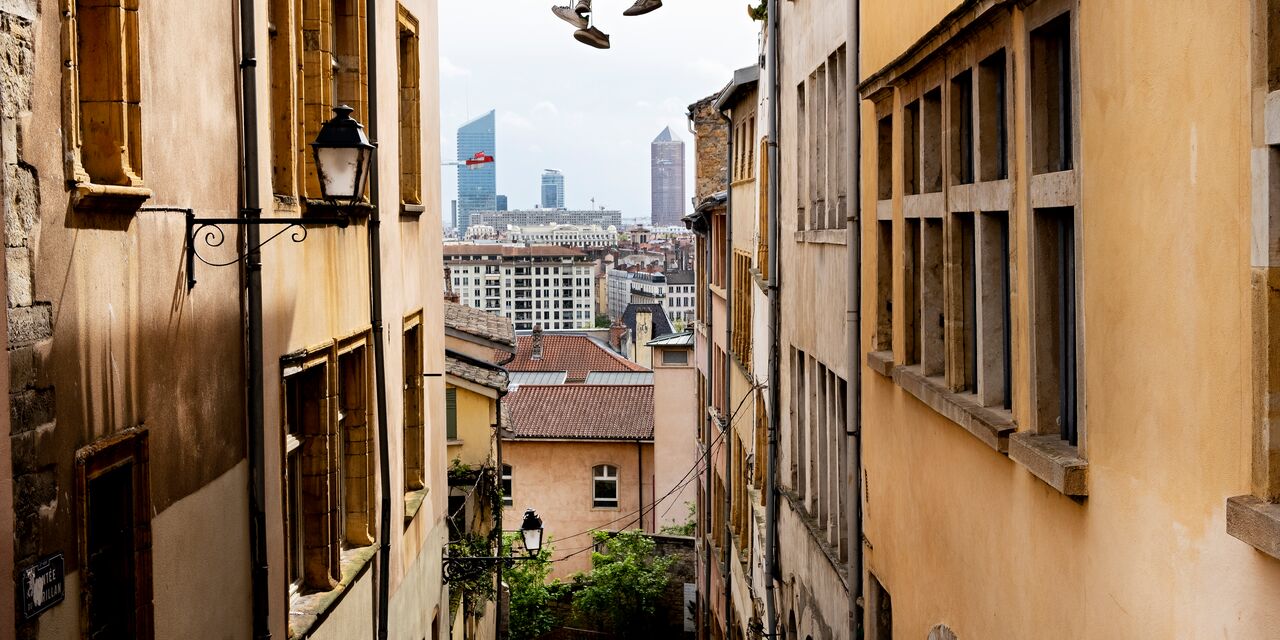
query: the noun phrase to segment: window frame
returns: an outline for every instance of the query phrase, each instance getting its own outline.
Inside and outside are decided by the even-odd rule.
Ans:
[[[620,470],[618,466],[610,463],[603,463],[593,466],[591,470],[592,476],[591,493],[593,510],[603,509],[616,510],[621,508]],[[613,498],[603,498],[598,494],[601,482],[607,483],[611,482],[613,486]],[[612,475],[607,474],[612,470]]]

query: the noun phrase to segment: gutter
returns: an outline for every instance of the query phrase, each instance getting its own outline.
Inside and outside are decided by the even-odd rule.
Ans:
[[[847,308],[848,356],[851,397],[846,403],[848,436],[851,440],[847,455],[851,458],[847,466],[852,477],[846,479],[853,500],[847,500],[846,508],[852,511],[848,545],[850,562],[849,617],[849,638],[862,637],[862,619],[858,614],[863,604],[863,564],[861,421],[862,389],[862,329],[860,313],[862,298],[862,264],[861,113],[861,100],[854,93],[854,99],[846,101],[846,122],[851,122],[849,147],[852,157],[849,163],[849,189],[852,201],[847,217],[848,233],[848,293]],[[860,82],[860,0],[852,0],[849,6],[849,48],[852,53],[851,77],[845,86],[858,87]]]
[[[270,586],[265,507],[265,436],[263,342],[263,312],[259,226],[251,224],[244,226],[244,277],[246,353],[248,368],[246,377],[247,435],[246,445],[250,479],[248,489],[249,510],[253,637],[260,640],[271,639],[270,618]],[[255,2],[239,0],[240,17],[241,149],[242,174],[240,216],[251,219],[260,217],[258,115],[257,88]]]
[[[780,203],[779,122],[779,97],[780,91],[779,68],[780,0],[767,0],[766,63],[769,102],[768,107],[768,191],[767,214],[769,261],[768,295],[769,303],[768,322],[769,334],[768,377],[768,445],[766,483],[766,540],[765,545],[766,632],[768,638],[778,638],[778,627],[775,582],[778,575],[777,531],[778,525],[778,437],[780,421],[780,300],[779,296],[780,278],[780,232],[779,207]]]
[[[376,628],[378,640],[386,640],[388,636],[391,517],[391,495],[390,446],[388,428],[388,405],[386,383],[385,339],[382,312],[382,295],[380,217],[383,210],[379,179],[380,158],[377,154],[378,132],[378,81],[377,46],[378,4],[376,0],[366,0],[366,29],[368,76],[368,112],[366,116],[366,129],[371,142],[375,145],[375,154],[370,166],[369,185],[369,198],[372,208],[368,222],[368,255],[370,274],[370,320],[375,364],[374,368],[379,440],[379,468],[381,497],[377,586]]]

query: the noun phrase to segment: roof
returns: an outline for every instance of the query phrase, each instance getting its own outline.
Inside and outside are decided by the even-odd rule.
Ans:
[[[667,284],[695,284],[695,273],[691,270],[681,270],[679,271],[670,271],[666,273],[666,280]]]
[[[533,438],[601,440],[652,440],[654,431],[653,410],[653,385],[563,385],[549,386],[525,385],[517,388],[505,398],[506,428],[514,438]]]
[[[515,347],[515,336],[512,322],[506,317],[491,313],[463,304],[446,301],[444,306],[445,324],[446,330],[460,331],[477,337],[510,347]]]
[[[677,334],[672,334],[657,338],[648,342],[646,346],[673,347],[692,347],[694,343],[692,331],[685,331]]]
[[[759,78],[759,66],[753,65],[735,71],[732,81],[719,96],[716,102],[716,109],[721,110],[733,107],[746,93],[757,85]]]
[[[629,330],[632,336],[637,336],[636,329],[636,316],[638,312],[647,311],[651,313],[652,330],[651,337],[658,337],[664,336],[674,332],[661,304],[657,303],[629,303],[621,320]]]
[[[446,349],[446,374],[483,386],[500,391],[505,391],[508,387],[508,377],[501,367],[483,362]]]
[[[648,371],[644,368],[623,358],[588,336],[543,333],[542,338],[543,346],[542,359],[532,360],[533,335],[517,335],[517,347],[514,359],[505,366],[507,370],[513,372],[566,372],[567,382],[582,382],[591,371],[625,372]]]
[[[561,371],[547,371],[545,372],[511,372],[509,375],[511,385],[548,385],[565,384],[567,376],[567,372]]]
[[[591,385],[599,384],[622,385],[652,385],[654,382],[654,374],[651,372],[590,372],[588,375],[584,384]]]
[[[669,126],[668,126],[652,141],[656,143],[663,142],[678,142],[681,140],[674,135]]]
[[[560,256],[567,257],[581,257],[586,255],[582,250],[572,247],[553,245],[520,246],[498,245],[462,244],[445,244],[443,256],[500,255],[504,257]]]

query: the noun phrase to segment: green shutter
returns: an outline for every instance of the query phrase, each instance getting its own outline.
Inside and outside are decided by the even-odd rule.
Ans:
[[[457,440],[457,412],[456,389],[450,387],[446,392],[447,434],[447,440]]]

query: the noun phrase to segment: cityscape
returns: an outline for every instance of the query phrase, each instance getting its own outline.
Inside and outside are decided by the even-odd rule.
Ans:
[[[575,0],[554,7],[489,0],[239,0],[233,3],[0,0],[0,184],[5,220],[5,366],[0,366],[0,575],[0,639],[765,640],[1280,638],[1280,377],[1280,107],[1280,0],[1173,3],[1148,0],[757,0]]]

